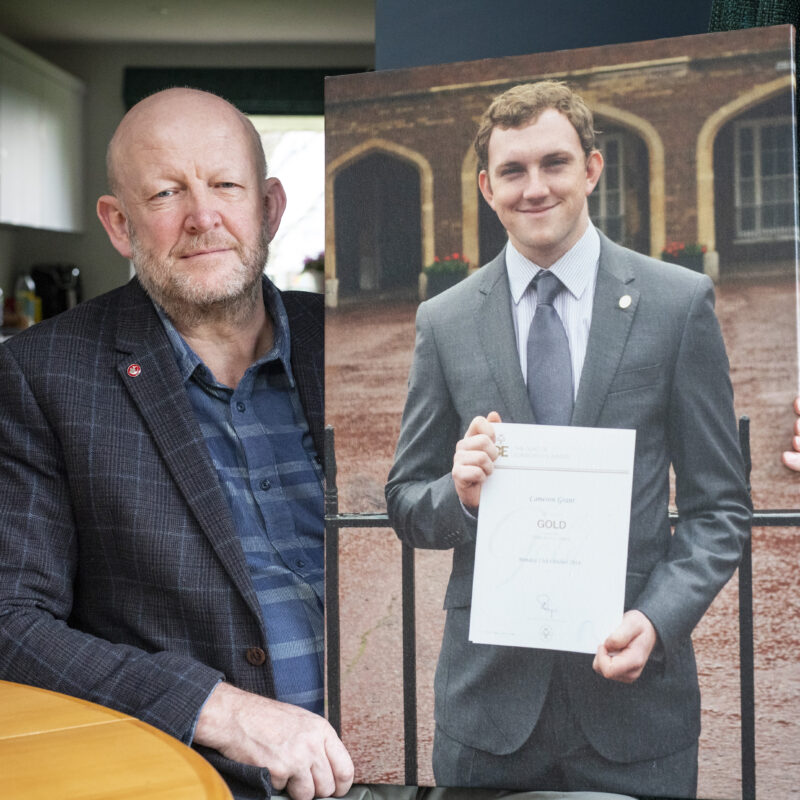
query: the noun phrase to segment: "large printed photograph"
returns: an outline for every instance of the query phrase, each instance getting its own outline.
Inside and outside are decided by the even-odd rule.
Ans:
[[[357,782],[435,784],[434,768],[452,786],[469,752],[476,773],[497,774],[474,753],[524,752],[537,717],[560,721],[564,693],[576,707],[577,730],[606,760],[627,765],[668,754],[658,740],[687,738],[682,753],[697,736],[689,710],[694,674],[688,637],[691,632],[700,698],[697,797],[742,797],[741,752],[739,574],[732,569],[743,540],[743,493],[728,419],[749,418],[752,501],[756,510],[797,508],[800,477],[780,464],[795,420],[791,404],[798,391],[797,292],[797,196],[794,106],[794,30],[781,26],[326,79],[326,423],[334,428],[338,513],[384,513],[390,470],[395,488],[412,472],[439,470],[442,480],[427,492],[395,493],[394,519],[408,522],[414,569],[412,646],[403,643],[402,545],[391,527],[344,527],[338,533],[338,605],[336,614],[334,668],[343,741],[354,758]],[[513,87],[545,81],[565,86],[591,109],[603,170],[589,188],[587,210],[600,242],[599,293],[610,254],[634,265],[613,303],[632,320],[630,341],[610,327],[601,347],[596,339],[603,319],[595,307],[583,366],[575,381],[575,418],[600,427],[637,427],[639,477],[667,453],[674,463],[669,510],[683,512],[671,542],[688,553],[684,598],[661,594],[681,582],[632,586],[631,569],[659,575],[674,557],[652,553],[659,541],[644,520],[661,518],[634,483],[627,594],[648,608],[665,640],[656,643],[639,684],[607,686],[584,663],[565,658],[538,661],[519,648],[508,662],[493,655],[478,667],[453,638],[461,622],[443,609],[469,603],[471,568],[464,538],[473,535],[446,477],[453,463],[452,440],[468,433],[459,410],[476,408],[492,394],[485,386],[506,383],[494,371],[469,399],[464,388],[434,408],[429,400],[457,387],[454,375],[474,376],[477,362],[501,363],[513,391],[526,392],[517,352],[496,342],[514,341],[510,301],[496,305],[495,360],[488,359],[470,288],[504,273],[508,241],[525,244],[494,185],[478,175],[494,176],[491,144],[487,165],[472,146],[482,115],[495,98]],[[754,659],[756,776],[759,795],[787,797],[800,795],[796,743],[800,734],[800,622],[796,563],[800,529],[760,526],[752,531],[753,610],[752,617]],[[668,351],[671,322],[685,306],[687,332],[670,357],[677,372],[657,383],[646,401],[620,390],[613,402],[595,396],[600,360],[619,347],[622,373],[631,352]],[[656,674],[673,676],[675,646],[686,669],[660,694]],[[688,595],[698,598],[692,613],[676,613],[674,645],[665,608],[689,606]],[[415,362],[415,319],[420,302],[430,300],[420,324]],[[597,726],[590,715],[606,703],[615,711]],[[409,719],[415,744],[411,767],[404,749]],[[734,404],[727,395],[723,345],[730,365]],[[438,662],[447,657],[449,680],[434,678]],[[487,732],[500,714],[501,743]],[[505,684],[545,685],[515,694]],[[662,794],[642,777],[641,793]],[[410,408],[401,437],[412,365]],[[450,541],[442,520],[456,520]],[[711,312],[712,287],[721,340]],[[434,751],[434,705],[440,730]],[[547,688],[552,669],[563,676]],[[656,446],[668,428],[669,445]]]

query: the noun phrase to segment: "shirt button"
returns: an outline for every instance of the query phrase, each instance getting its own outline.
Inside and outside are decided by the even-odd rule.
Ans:
[[[303,560],[298,559],[295,563],[298,568],[303,568],[305,565],[305,561]]]
[[[266,653],[261,647],[251,647],[247,649],[245,656],[248,663],[254,666],[262,666],[266,661]]]
[[[236,407],[239,412],[243,412],[246,410],[246,406],[244,402],[240,401],[237,401],[236,406]]]
[[[263,479],[260,483],[260,488],[265,491],[271,488],[271,484],[269,480],[267,479]]]

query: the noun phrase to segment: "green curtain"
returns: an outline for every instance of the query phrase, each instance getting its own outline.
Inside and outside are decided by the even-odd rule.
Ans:
[[[343,68],[173,68],[165,67],[147,68],[129,67],[125,70],[123,93],[125,105],[128,109],[141,99],[159,90],[176,86],[187,86],[212,92],[222,96],[246,114],[321,115],[324,111],[324,77],[365,71],[363,67]]]
[[[786,24],[792,24],[795,28],[795,34],[800,28],[800,0],[713,0],[710,15],[709,31],[713,32],[747,28]],[[795,76],[800,75],[800,63],[797,44],[795,42]],[[795,109],[800,108],[800,87],[796,86]],[[800,163],[800,125],[796,133],[797,139],[798,160]]]
[[[792,24],[797,28],[800,22],[800,0],[713,0],[711,10],[709,32],[724,31],[743,28],[768,26],[784,24]]]

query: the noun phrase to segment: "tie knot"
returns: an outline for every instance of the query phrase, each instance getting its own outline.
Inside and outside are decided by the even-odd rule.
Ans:
[[[552,305],[554,299],[562,288],[562,284],[559,278],[548,270],[541,270],[534,279],[537,292],[537,305]]]

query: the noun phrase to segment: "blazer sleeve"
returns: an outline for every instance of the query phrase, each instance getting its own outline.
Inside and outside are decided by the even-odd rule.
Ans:
[[[70,474],[59,442],[10,349],[0,345],[0,385],[4,386],[0,414],[0,657],[0,678],[44,687],[112,707],[151,724],[190,744],[196,718],[207,697],[224,674],[191,658],[168,652],[146,652],[136,647],[104,640],[79,630],[80,621],[73,618],[73,591],[79,556],[79,541],[70,501]],[[117,587],[124,601],[125,586]]]
[[[386,491],[387,508],[390,521],[400,539],[416,547],[445,549],[475,539],[477,521],[465,512],[456,493],[451,474],[453,456],[457,442],[462,435],[459,415],[450,394],[436,341],[435,328],[431,321],[427,303],[422,303],[417,311],[415,348],[408,384],[408,391],[394,463],[389,475]]]
[[[676,358],[667,411],[667,440],[676,480],[676,501],[679,517],[665,557],[657,563],[635,604],[654,624],[667,655],[676,644],[686,640],[717,594],[738,566],[744,544],[749,537],[752,514],[738,439],[728,361],[719,325],[714,312],[714,299],[711,281],[705,276],[697,284],[688,311]]]

